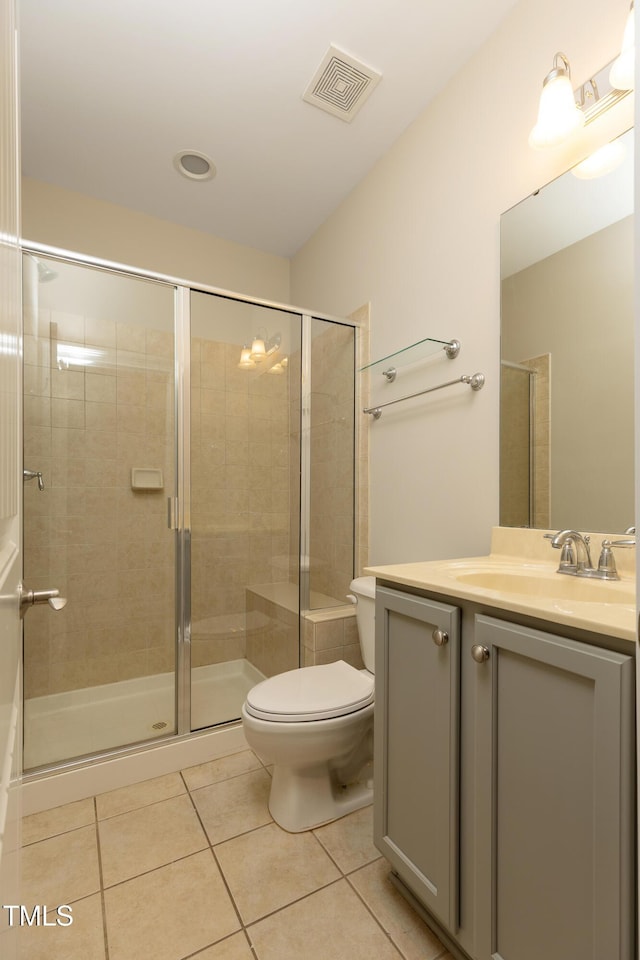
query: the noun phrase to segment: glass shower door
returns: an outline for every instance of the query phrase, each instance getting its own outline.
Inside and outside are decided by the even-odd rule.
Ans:
[[[69,603],[56,614],[46,606],[31,609],[24,620],[25,768],[36,768],[175,732],[175,534],[168,529],[166,500],[175,494],[174,287],[45,257],[25,255],[24,420],[24,468],[43,477],[24,480],[25,582],[33,589],[57,587]]]
[[[356,463],[355,458],[355,331],[353,327],[313,317],[311,323],[310,364],[309,543],[309,609],[319,609],[344,605],[354,573]]]
[[[191,607],[191,728],[195,730],[239,718],[246,691],[265,677],[299,666],[300,368],[301,316],[213,294],[191,291],[190,489],[191,551],[190,603]]]

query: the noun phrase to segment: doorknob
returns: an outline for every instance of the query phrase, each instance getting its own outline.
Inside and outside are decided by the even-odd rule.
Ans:
[[[54,611],[58,611],[64,607],[67,603],[67,599],[60,596],[58,589],[46,590],[39,591],[27,590],[22,585],[20,588],[20,616],[23,617],[29,608],[37,604],[48,603]]]

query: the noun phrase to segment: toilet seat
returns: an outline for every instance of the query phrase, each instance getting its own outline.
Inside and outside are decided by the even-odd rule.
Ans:
[[[374,680],[371,674],[357,670],[343,661],[303,668],[286,672],[270,678],[258,684],[248,692],[245,707],[248,713],[256,718],[276,722],[296,722],[329,719],[354,713],[372,703],[374,699]]]

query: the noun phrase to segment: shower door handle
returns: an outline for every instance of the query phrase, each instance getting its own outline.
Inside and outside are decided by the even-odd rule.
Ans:
[[[19,589],[20,605],[20,615],[22,618],[30,607],[39,604],[47,603],[54,611],[58,611],[64,607],[68,602],[66,598],[60,597],[59,589],[44,590],[40,591],[26,590],[21,584]]]
[[[23,471],[23,479],[25,482],[33,479],[37,479],[37,483],[39,491],[43,491],[45,488],[42,472],[25,469]]]

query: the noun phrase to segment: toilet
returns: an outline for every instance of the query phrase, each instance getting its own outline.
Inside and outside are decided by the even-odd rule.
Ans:
[[[357,627],[365,670],[359,670],[342,661],[292,670],[267,679],[250,689],[242,709],[244,734],[249,745],[265,762],[273,763],[273,774],[268,807],[274,820],[288,832],[301,832],[335,820],[371,802],[373,792],[371,774],[374,697],[374,655],[375,577],[361,577],[351,581],[349,599],[356,604]]]

